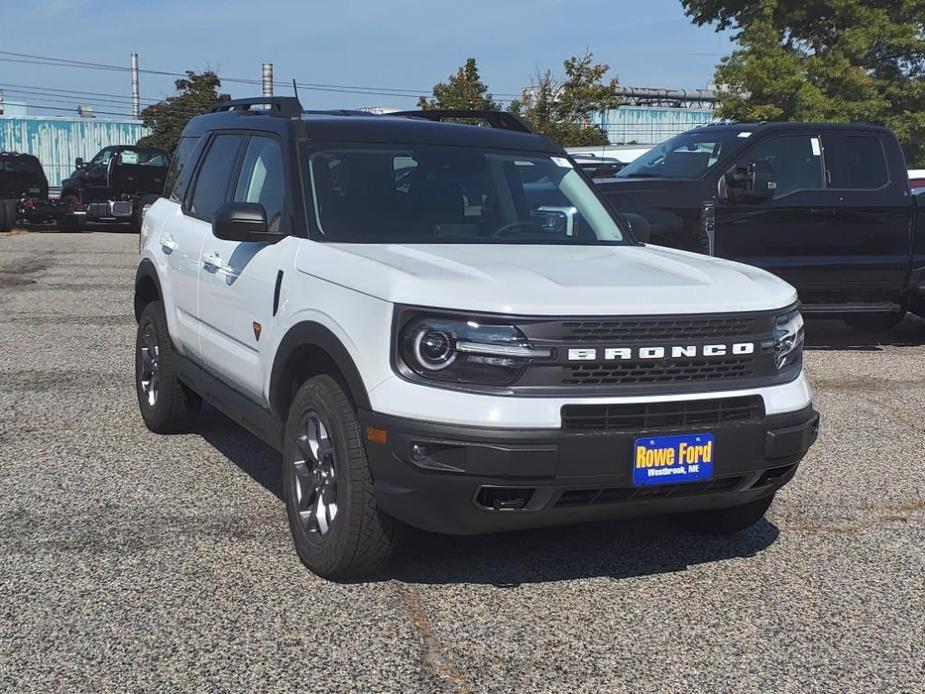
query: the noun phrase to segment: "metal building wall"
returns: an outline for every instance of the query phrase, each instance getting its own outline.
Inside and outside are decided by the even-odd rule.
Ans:
[[[597,114],[595,120],[607,133],[611,144],[625,144],[634,143],[654,145],[684,131],[713,122],[715,118],[715,112],[708,109],[628,106],[623,106]]]
[[[134,121],[79,118],[13,117],[2,116],[0,120],[0,151],[12,151],[32,154],[38,157],[42,164],[51,187],[55,187],[74,170],[74,161],[77,156],[88,160],[107,145],[134,144],[149,132],[140,122]]]

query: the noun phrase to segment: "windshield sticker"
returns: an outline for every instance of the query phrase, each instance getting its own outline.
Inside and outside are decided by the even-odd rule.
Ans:
[[[811,141],[812,152],[813,156],[820,156],[821,152],[820,143],[818,138],[814,137],[810,139]]]
[[[572,168],[572,164],[567,159],[560,157],[551,157],[551,160],[558,166],[564,168]]]
[[[742,138],[749,138],[752,133],[749,131],[743,131],[738,133],[737,137]]]

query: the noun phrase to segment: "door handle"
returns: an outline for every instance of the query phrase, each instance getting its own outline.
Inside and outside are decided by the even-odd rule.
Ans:
[[[176,250],[178,246],[172,234],[161,238],[160,245],[165,249],[171,252]]]
[[[202,261],[204,266],[213,268],[217,270],[221,269],[223,265],[223,261],[219,253],[207,253],[202,255]]]

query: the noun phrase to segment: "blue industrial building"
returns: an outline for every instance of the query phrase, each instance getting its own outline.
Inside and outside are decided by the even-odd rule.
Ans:
[[[134,144],[149,132],[140,121],[77,117],[50,117],[25,115],[25,109],[22,105],[7,101],[0,119],[0,151],[11,151],[33,154],[41,161],[51,187],[55,187],[74,170],[74,162],[77,156],[89,161],[101,148],[109,145]]]
[[[708,124],[716,120],[716,114],[712,109],[644,106],[619,106],[621,107],[596,114],[592,121],[603,128],[612,144],[642,144],[655,145],[675,135],[690,129]]]

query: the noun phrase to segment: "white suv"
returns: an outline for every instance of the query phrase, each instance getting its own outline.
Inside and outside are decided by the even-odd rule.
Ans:
[[[203,398],[282,452],[285,499],[296,549],[307,567],[327,577],[358,575],[382,567],[403,524],[445,533],[481,533],[629,515],[668,513],[689,528],[730,533],[757,523],[816,437],[818,420],[802,370],[803,328],[793,287],[757,268],[640,243],[563,150],[506,113],[420,112],[382,116],[350,112],[305,112],[294,98],[228,101],[189,123],[177,148],[164,196],[144,216],[135,294],[137,391],[142,417],[152,432],[189,431]]]

